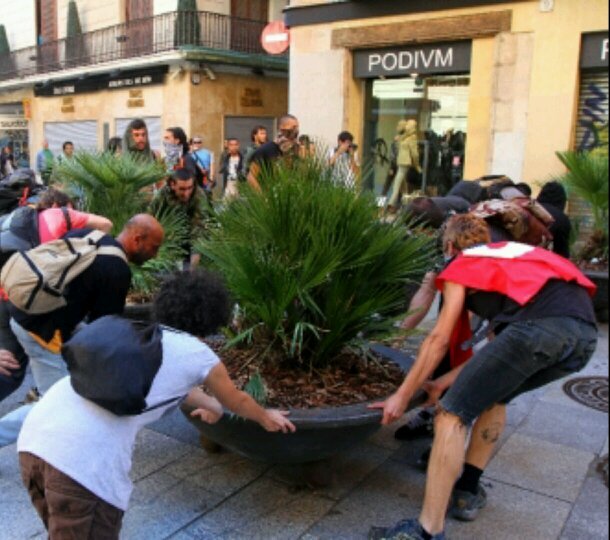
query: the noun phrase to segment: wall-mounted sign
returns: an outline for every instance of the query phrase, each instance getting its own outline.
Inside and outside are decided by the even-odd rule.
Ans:
[[[417,74],[462,73],[469,72],[471,64],[472,44],[469,40],[458,42],[409,46],[397,48],[354,51],[354,77],[361,78],[394,77]]]
[[[35,85],[34,90],[35,96],[63,96],[96,91],[97,90],[115,90],[146,86],[163,83],[164,77],[168,70],[168,66],[160,66],[154,68],[143,70],[121,72],[117,74],[109,73],[111,74],[96,75],[79,79],[74,79]]]
[[[24,118],[8,116],[0,116],[0,131],[15,130],[28,130],[28,121]]]
[[[608,68],[609,64],[609,33],[607,31],[593,33],[583,34],[582,39],[582,43],[580,63],[580,67],[583,69]]]
[[[75,112],[74,101],[72,97],[64,97],[62,100],[61,112],[64,113],[73,113]]]
[[[290,43],[290,33],[283,21],[273,21],[264,28],[261,38],[261,44],[266,53],[279,55],[284,53],[288,50]]]
[[[241,98],[240,102],[242,107],[263,107],[263,102],[262,93],[260,89],[256,88],[244,88]]]

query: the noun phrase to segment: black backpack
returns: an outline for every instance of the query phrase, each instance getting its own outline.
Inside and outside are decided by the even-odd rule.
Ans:
[[[0,181],[0,216],[6,215],[21,205],[25,204],[28,198],[45,189],[45,187],[38,184],[33,170],[25,169],[18,169],[9,176]]]
[[[62,348],[62,354],[70,373],[72,386],[76,393],[118,416],[138,415],[179,400],[182,396],[148,407],[146,398],[162,363],[162,331],[160,325],[148,322],[134,321],[113,315],[100,318],[78,331]]]

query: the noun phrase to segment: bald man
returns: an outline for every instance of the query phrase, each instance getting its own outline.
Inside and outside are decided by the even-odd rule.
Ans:
[[[261,172],[266,168],[270,167],[273,162],[277,160],[285,157],[298,155],[299,147],[298,139],[299,133],[299,121],[294,115],[284,115],[278,122],[278,134],[275,141],[271,141],[263,145],[252,155],[249,173],[247,178],[249,185],[260,191],[260,182]]]
[[[61,355],[61,345],[68,340],[78,325],[86,320],[90,322],[107,315],[122,314],[131,281],[131,272],[128,261],[139,266],[156,256],[164,240],[164,231],[159,222],[151,215],[141,214],[131,218],[116,239],[106,234],[99,242],[100,247],[115,247],[115,254],[98,254],[91,265],[72,281],[65,296],[66,306],[46,314],[38,315],[25,314],[10,303],[11,328],[29,358],[34,380],[40,394],[44,394],[53,384],[69,373]],[[0,447],[15,442],[24,419],[30,408],[26,405],[0,419]],[[82,238],[91,233],[90,228],[70,231],[64,238]]]

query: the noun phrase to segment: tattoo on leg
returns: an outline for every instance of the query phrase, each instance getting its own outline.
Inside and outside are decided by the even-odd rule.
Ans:
[[[484,441],[490,444],[494,444],[498,442],[502,432],[502,425],[499,423],[495,423],[490,426],[482,431],[481,436]]]

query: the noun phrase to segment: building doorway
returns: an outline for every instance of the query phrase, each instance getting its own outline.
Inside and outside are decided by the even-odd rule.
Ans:
[[[153,4],[152,0],[127,0],[125,4],[125,12],[126,30],[124,35],[120,37],[124,40],[123,44],[124,57],[133,57],[151,53],[153,46]]]

